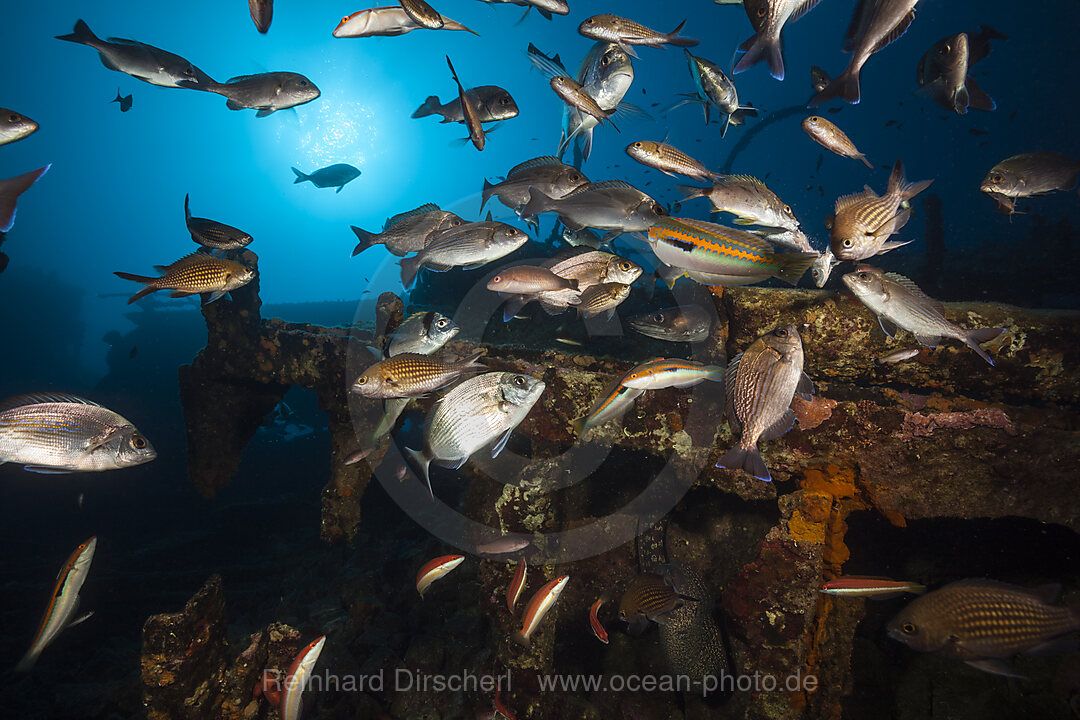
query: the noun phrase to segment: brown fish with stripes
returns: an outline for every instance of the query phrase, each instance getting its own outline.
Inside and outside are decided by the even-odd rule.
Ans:
[[[789,324],[775,329],[759,338],[729,363],[726,380],[727,402],[726,409],[728,421],[733,433],[739,437],[738,443],[718,461],[716,467],[745,470],[758,480],[771,481],[771,476],[757,448],[759,441],[779,438],[793,426],[796,416],[790,405],[795,394],[807,400],[813,399],[813,384],[803,371],[803,346],[795,325]]]
[[[239,262],[201,253],[192,253],[167,266],[154,266],[162,275],[156,278],[121,272],[113,272],[120,278],[142,283],[146,286],[129,299],[129,304],[151,293],[161,290],[172,290],[170,297],[176,298],[209,293],[208,303],[217,300],[226,293],[244,286],[255,277],[255,271]]]
[[[879,196],[867,186],[862,192],[841,197],[836,201],[834,214],[829,225],[832,251],[837,260],[860,261],[899,247],[907,243],[887,240],[890,236],[898,232],[909,221],[911,209],[901,209],[901,204],[916,196],[928,187],[934,180],[909,183],[904,177],[902,161],[898,159],[889,178],[886,194]]]
[[[420,353],[402,353],[374,364],[364,371],[353,383],[351,392],[365,397],[382,399],[418,397],[449,385],[470,370],[483,369],[483,365],[477,362],[484,352],[478,352],[462,360],[454,362]]]

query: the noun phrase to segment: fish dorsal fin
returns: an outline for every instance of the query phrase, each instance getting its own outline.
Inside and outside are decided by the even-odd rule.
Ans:
[[[226,84],[231,84],[237,82],[248,80],[259,76],[255,75],[242,75],[238,76],[232,77],[226,80]]]
[[[795,22],[812,9],[821,1],[819,0],[804,0],[798,7],[793,10],[787,21],[789,23]]]
[[[904,34],[910,26],[915,17],[915,11],[913,8],[908,14],[904,16],[897,25],[874,46],[870,53],[876,53],[896,40]]]
[[[390,228],[404,220],[425,213],[439,211],[440,209],[438,205],[434,203],[426,203],[412,210],[397,214],[389,218],[384,225],[384,230]]]
[[[872,197],[867,195],[865,190],[862,192],[849,194],[840,197],[836,200],[834,212],[838,213],[849,208],[857,203],[867,199],[872,199]]]
[[[641,192],[638,188],[623,180],[607,180],[602,182],[590,183],[582,187],[581,190],[625,189],[629,189]],[[577,194],[576,190],[573,194]]]
[[[943,307],[940,302],[930,297],[916,285],[913,281],[902,275],[890,272],[885,274],[885,277],[901,287],[912,295],[925,302],[929,303],[939,311],[943,313]]]
[[[1031,589],[1031,593],[1042,600],[1045,604],[1052,604],[1056,602],[1062,591],[1062,585],[1059,583],[1050,583]]]
[[[521,163],[515,166],[509,170],[505,178],[510,179],[525,170],[543,166],[556,165],[563,165],[562,161],[558,158],[553,156],[540,156]]]
[[[726,175],[715,181],[716,184],[737,183],[742,183],[749,184],[755,187],[760,188],[767,189],[767,186],[758,178],[754,176],[745,174],[736,174],[732,175]]]
[[[1051,604],[1056,601],[1062,589],[1060,584],[1048,584],[1033,588],[1007,583],[991,579],[977,578],[969,578],[952,582],[945,586],[950,588],[963,587],[969,587],[990,588],[1002,591],[1009,591],[1028,595],[1044,603]]]
[[[65,393],[30,393],[12,397],[0,403],[0,412],[18,407],[48,403],[69,403],[100,407],[98,404],[77,396]]]

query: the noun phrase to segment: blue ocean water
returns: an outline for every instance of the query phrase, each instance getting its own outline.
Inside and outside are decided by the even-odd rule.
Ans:
[[[347,301],[355,309],[334,322],[370,316],[380,291],[402,292],[397,259],[379,247],[353,259],[351,224],[377,231],[388,216],[431,201],[468,219],[478,219],[481,185],[528,158],[555,152],[563,106],[524,53],[530,41],[574,70],[593,42],[576,34],[577,23],[596,12],[618,12],[664,32],[686,19],[685,35],[702,40],[693,52],[727,67],[737,46],[753,32],[742,8],[699,0],[670,3],[570,1],[571,15],[546,21],[533,12],[519,24],[522,8],[463,0],[442,0],[437,9],[480,34],[419,31],[397,38],[337,39],[330,34],[341,17],[362,8],[338,2],[280,0],[268,35],[256,33],[244,3],[193,1],[180,5],[125,2],[11,3],[0,26],[0,105],[34,118],[42,128],[26,140],[0,147],[0,177],[14,176],[51,163],[50,171],[20,199],[17,219],[2,248],[12,261],[0,276],[0,303],[6,351],[0,358],[0,396],[44,388],[90,391],[112,370],[102,393],[139,403],[167,468],[132,471],[147,484],[131,486],[131,475],[97,480],[89,501],[98,524],[113,528],[113,542],[149,543],[159,526],[176,534],[187,516],[217,526],[217,547],[236,566],[263,553],[278,561],[294,552],[287,542],[318,547],[312,534],[290,529],[268,540],[249,527],[235,531],[232,519],[247,512],[245,493],[257,490],[281,500],[273,519],[290,528],[318,525],[317,493],[327,472],[323,458],[302,477],[272,476],[272,460],[297,450],[254,460],[210,515],[184,484],[184,429],[174,388],[143,390],[140,377],[174,378],[173,357],[191,358],[206,338],[193,300],[170,301],[191,311],[176,327],[178,351],[106,341],[132,330],[126,298],[138,288],[112,275],[117,270],[143,274],[195,250],[184,224],[183,199],[190,193],[193,213],[237,226],[254,235],[263,301],[269,305]],[[824,224],[836,197],[864,187],[883,190],[892,162],[903,157],[909,179],[936,178],[931,191],[942,200],[948,248],[971,248],[1028,237],[1036,214],[1080,225],[1080,203],[1071,191],[1026,202],[1024,215],[1001,217],[977,187],[991,165],[1013,154],[1046,149],[1080,156],[1070,112],[1075,102],[1075,29],[1080,26],[1080,2],[1055,0],[1027,7],[1003,0],[922,0],[916,21],[904,37],[872,58],[862,73],[863,102],[826,115],[849,134],[876,169],[827,153],[804,136],[797,113],[755,136],[729,169],[762,177],[791,206],[819,250],[828,240]],[[669,206],[681,200],[673,179],[635,163],[623,150],[636,139],[665,140],[717,170],[725,166],[742,136],[773,113],[801,105],[810,97],[809,66],[814,63],[835,76],[848,61],[839,48],[854,2],[828,0],[784,31],[787,80],[775,82],[761,65],[735,77],[740,96],[761,111],[721,140],[718,122],[706,126],[697,106],[662,111],[694,86],[679,48],[639,49],[634,82],[625,99],[654,116],[599,129],[584,171],[592,180],[625,179]],[[103,67],[91,48],[57,40],[81,17],[100,36],[133,38],[182,55],[217,80],[274,69],[304,73],[323,93],[312,103],[258,119],[253,110],[229,111],[220,95],[150,86]],[[71,528],[90,529],[71,501],[85,485],[66,482],[40,491],[7,485],[5,516],[26,522],[0,535],[20,556],[3,559],[14,579],[6,598],[26,590],[70,551]],[[994,113],[947,114],[918,91],[914,70],[923,52],[939,38],[983,24],[1009,35],[972,72],[999,106]],[[448,54],[466,86],[493,84],[509,89],[522,112],[490,134],[483,153],[460,141],[464,127],[408,117],[432,93],[449,102],[457,94],[444,60]],[[188,575],[164,579],[166,594],[140,596],[106,619],[135,638],[144,615],[182,604],[202,563],[177,561]],[[334,163],[352,163],[363,173],[339,193],[294,182],[293,166],[307,173]],[[915,241],[896,256],[924,254],[922,204],[915,202],[915,216],[900,238]],[[125,574],[154,568],[119,568],[103,558],[105,575],[130,591],[140,583]],[[112,659],[131,649],[97,629],[83,643],[100,642]],[[305,454],[326,458],[325,436],[303,439]],[[704,199],[683,204],[682,215],[709,218]],[[122,114],[112,97],[133,94],[133,109]],[[281,509],[304,497],[302,521]],[[37,604],[8,618],[36,622]],[[256,590],[238,608],[258,616]],[[494,201],[496,217],[524,226]],[[290,320],[324,321],[286,308]],[[537,239],[548,237],[552,220],[545,215]],[[5,484],[22,475],[7,467],[0,475]],[[97,606],[107,605],[110,591],[97,590]],[[309,396],[291,402],[315,412]],[[947,271],[962,277],[971,267],[951,267]],[[211,552],[194,539],[192,554]],[[626,240],[642,259],[644,245]],[[251,574],[274,573],[271,562]]]

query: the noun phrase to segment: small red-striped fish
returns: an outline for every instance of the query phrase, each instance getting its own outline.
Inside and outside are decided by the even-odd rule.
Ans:
[[[563,575],[547,583],[534,594],[528,604],[524,615],[522,629],[513,636],[514,640],[523,645],[528,646],[531,636],[544,618],[557,601],[569,580],[569,575]]]
[[[524,558],[518,562],[513,576],[507,590],[506,600],[508,609],[512,613],[525,585],[527,570],[527,563]]]
[[[735,285],[756,283],[770,277],[775,277],[795,285],[817,258],[816,254],[787,253],[781,254],[775,252],[772,245],[759,236],[740,230],[706,222],[682,218],[663,217],[648,229],[649,242],[656,257],[667,265],[694,273],[708,274],[717,281],[711,284]]]
[[[79,592],[87,576],[96,546],[96,537],[92,537],[87,541],[78,546],[60,571],[48,606],[41,624],[29,650],[14,669],[18,672],[29,671],[33,667],[42,651],[66,628],[81,622],[89,617],[92,612],[72,621],[72,617],[78,608]]]
[[[465,556],[454,554],[438,557],[424,564],[418,572],[416,582],[416,589],[422,597],[430,585],[450,572],[463,562]]]
[[[926,592],[926,586],[909,581],[899,581],[881,577],[842,576],[824,582],[820,591],[821,593],[839,596],[864,597],[879,599],[885,599],[899,596],[903,594],[922,594]]]
[[[673,387],[684,388],[696,385],[705,380],[720,381],[724,380],[724,368],[713,365],[705,365],[698,362],[678,359],[657,358],[633,368],[622,380],[622,385],[631,389],[654,390]]]
[[[280,714],[283,720],[298,720],[302,711],[302,695],[323,648],[326,638],[325,634],[314,641],[300,651],[289,668],[281,697]]]
[[[575,421],[574,430],[578,437],[584,437],[592,428],[616,418],[626,412],[636,399],[644,393],[644,389],[634,389],[625,387],[622,382],[626,376],[622,376],[609,385],[593,404],[586,417]]]
[[[589,617],[590,627],[595,637],[601,642],[605,644],[609,644],[608,635],[606,630],[598,618],[598,613],[599,609],[604,602],[604,598],[598,598],[590,608]]]

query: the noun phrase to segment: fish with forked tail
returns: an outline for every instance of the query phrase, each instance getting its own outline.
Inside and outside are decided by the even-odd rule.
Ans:
[[[469,269],[477,268],[507,255],[521,247],[528,239],[528,235],[509,224],[488,220],[453,227],[430,236],[424,248],[415,256],[403,258],[401,262],[402,284],[406,287],[411,286],[420,268],[424,267],[441,272],[459,266]]]
[[[602,14],[589,17],[580,24],[578,29],[580,34],[587,38],[619,44],[633,55],[633,50],[628,46],[639,45],[657,47],[667,44],[686,47],[698,45],[699,40],[678,36],[685,24],[685,20],[669,33],[661,33],[626,18],[610,14]]]
[[[771,76],[781,81],[786,77],[782,51],[782,32],[787,22],[794,22],[816,6],[820,0],[745,0],[743,5],[756,34],[739,46],[739,50],[743,55],[733,69],[733,74],[738,74],[763,61],[767,62]]]
[[[361,170],[349,164],[340,163],[325,167],[308,174],[303,173],[295,167],[291,168],[295,175],[294,184],[310,182],[317,188],[326,188],[337,187],[336,193],[340,193],[344,186],[361,175]]]
[[[830,231],[832,252],[837,260],[860,261],[902,246],[907,242],[888,241],[889,237],[904,227],[910,218],[911,210],[902,206],[906,202],[920,193],[932,184],[933,180],[909,182],[905,179],[902,161],[898,159],[888,181],[886,193],[880,197],[867,186],[862,192],[843,196],[837,199]]]
[[[120,278],[141,283],[146,286],[128,300],[129,304],[151,293],[161,290],[173,290],[170,296],[175,298],[208,293],[207,303],[214,302],[226,293],[237,289],[249,283],[255,276],[254,270],[238,262],[202,253],[193,253],[167,266],[154,266],[162,275],[156,278],[136,275],[123,272],[113,272]]]

